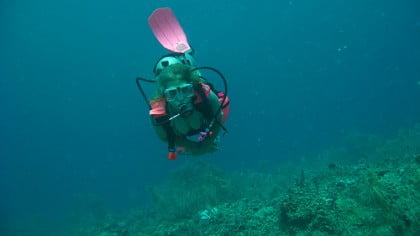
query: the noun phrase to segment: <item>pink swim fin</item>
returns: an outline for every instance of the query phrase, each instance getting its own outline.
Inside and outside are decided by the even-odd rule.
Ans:
[[[175,16],[170,8],[157,8],[152,14],[149,18],[148,22],[155,36],[164,48],[168,49],[170,51],[178,53],[184,53],[187,51],[192,50],[188,43],[187,38],[183,30]]]

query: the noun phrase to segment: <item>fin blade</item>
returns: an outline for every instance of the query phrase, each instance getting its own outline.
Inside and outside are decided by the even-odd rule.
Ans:
[[[152,14],[149,18],[148,22],[155,36],[162,46],[170,51],[178,53],[183,53],[187,51],[191,50],[185,33],[178,21],[176,17],[170,8],[157,8]]]

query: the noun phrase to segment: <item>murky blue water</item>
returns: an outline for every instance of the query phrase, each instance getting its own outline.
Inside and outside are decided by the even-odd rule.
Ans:
[[[228,80],[232,111],[226,125],[230,133],[223,137],[220,152],[203,157],[204,161],[209,162],[228,170],[262,168],[281,163],[335,144],[348,133],[356,131],[385,135],[393,134],[398,129],[420,122],[420,23],[419,2],[410,0],[400,1],[371,0],[337,1],[220,1],[127,1],[63,0],[16,1],[6,0],[0,3],[0,220],[3,229],[40,222],[57,222],[56,225],[65,224],[65,219],[92,209],[126,210],[135,206],[148,204],[146,186],[166,180],[170,171],[190,159],[184,157],[174,162],[166,159],[166,145],[158,140],[150,126],[147,109],[135,85],[134,78],[139,75],[152,78],[152,68],[157,59],[166,52],[155,39],[147,24],[147,18],[156,7],[168,6],[172,8],[187,33],[199,64],[212,66],[222,71]]]

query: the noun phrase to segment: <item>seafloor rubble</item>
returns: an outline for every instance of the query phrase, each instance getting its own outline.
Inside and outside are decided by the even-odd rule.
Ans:
[[[192,162],[173,173],[170,183],[148,189],[155,206],[148,209],[138,209],[123,217],[108,216],[106,220],[96,225],[80,229],[79,235],[117,236],[162,235],[387,235],[420,235],[420,125],[404,130],[394,137],[387,139],[363,135],[354,135],[342,146],[328,150],[312,158],[313,162],[292,163],[281,167],[270,173],[243,172],[239,173],[227,173],[201,162]]]

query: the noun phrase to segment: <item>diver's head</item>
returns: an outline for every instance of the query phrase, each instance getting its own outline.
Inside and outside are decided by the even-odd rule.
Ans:
[[[189,66],[196,66],[195,59],[188,53],[181,54],[171,53],[173,54],[166,55],[160,58],[158,62],[155,65],[153,71],[157,77],[166,67],[176,64],[183,64]]]
[[[187,65],[177,63],[169,66],[163,69],[157,78],[158,83],[161,96],[165,98],[172,111],[182,113],[192,109],[193,100],[194,94],[194,87],[203,80],[192,71],[192,67]]]
[[[172,110],[174,110],[178,113],[182,113],[182,114],[192,110],[192,101],[194,94],[194,89],[192,84],[188,83],[183,83],[178,86],[176,85],[170,86],[163,90],[163,93],[168,104],[171,106]]]

